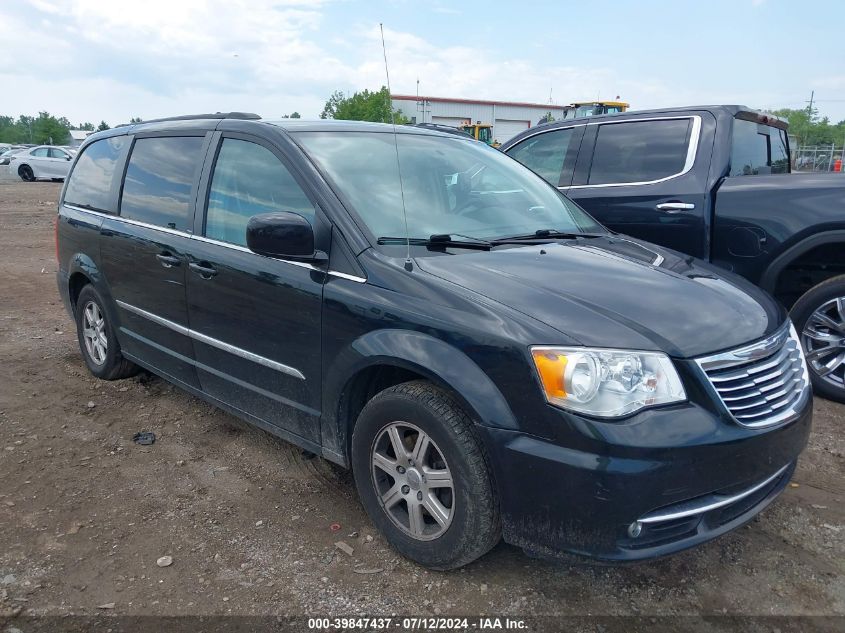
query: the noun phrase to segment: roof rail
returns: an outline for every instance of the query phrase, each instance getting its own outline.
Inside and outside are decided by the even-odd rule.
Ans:
[[[262,117],[256,113],[236,112],[230,112],[226,113],[219,112],[215,113],[211,113],[187,115],[168,117],[138,122],[140,124],[187,120],[218,119],[260,120]]]

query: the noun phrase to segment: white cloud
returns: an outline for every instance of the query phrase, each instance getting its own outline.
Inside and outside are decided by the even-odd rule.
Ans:
[[[13,89],[4,92],[3,113],[16,114],[48,110],[76,121],[104,119],[113,124],[138,116],[148,118],[200,111],[247,110],[273,117],[296,110],[306,117],[317,117],[327,97],[335,90],[376,89],[386,83],[378,24],[351,23],[341,30],[325,26],[325,12],[350,9],[327,0],[104,0],[18,0],[0,5],[0,37],[6,53],[0,57],[0,83]],[[707,102],[745,102],[751,106],[779,105],[779,95],[743,93],[736,95],[692,81],[672,82],[661,76],[656,60],[647,60],[639,77],[623,76],[615,69],[580,60],[566,64],[536,48],[511,55],[495,41],[473,48],[457,42],[444,45],[421,35],[385,28],[393,92],[414,94],[419,79],[421,93],[436,96],[548,102],[550,90],[559,104],[582,99],[621,97],[639,108]],[[842,76],[817,79],[817,89],[842,90]],[[49,45],[31,46],[35,40]]]

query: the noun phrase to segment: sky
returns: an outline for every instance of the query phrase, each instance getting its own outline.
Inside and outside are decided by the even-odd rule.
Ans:
[[[0,3],[0,113],[14,116],[45,111],[78,122],[107,120],[112,126],[138,116],[144,119],[198,112],[249,111],[272,119],[297,110],[305,118],[317,118],[331,92],[376,89],[386,83],[379,28],[383,22],[393,93],[405,94],[425,95],[559,104],[619,96],[637,109],[678,105],[737,103],[757,108],[806,107],[812,90],[821,115],[837,122],[845,118],[845,1],[832,0],[798,3],[793,0],[757,0],[558,2],[289,0],[8,0]]]

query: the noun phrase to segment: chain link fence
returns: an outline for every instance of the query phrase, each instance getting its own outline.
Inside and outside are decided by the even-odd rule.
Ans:
[[[817,146],[799,146],[792,151],[792,170],[800,172],[839,172],[845,174],[845,146],[837,147],[833,145],[821,145]]]

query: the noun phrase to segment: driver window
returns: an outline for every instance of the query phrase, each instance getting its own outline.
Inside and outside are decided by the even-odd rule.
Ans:
[[[205,233],[206,237],[245,246],[247,221],[254,215],[279,211],[288,211],[300,214],[314,224],[315,208],[291,174],[278,158],[267,148],[252,142],[229,138],[224,138],[215,166],[209,194]]]

